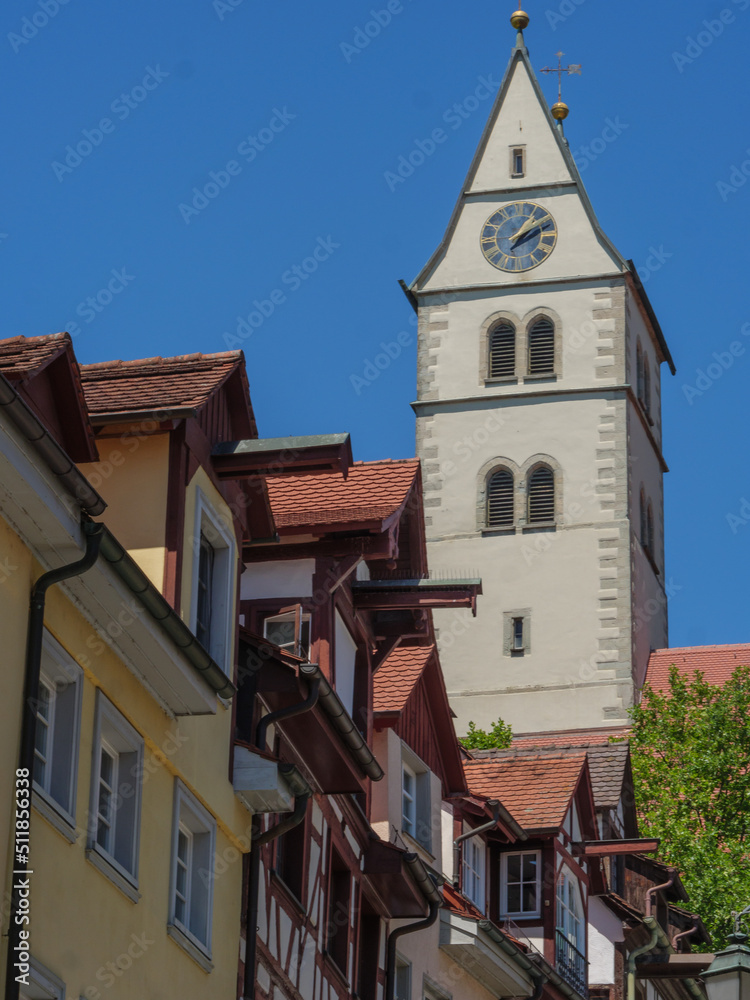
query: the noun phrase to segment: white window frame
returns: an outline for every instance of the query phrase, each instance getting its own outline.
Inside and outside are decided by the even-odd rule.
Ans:
[[[563,865],[558,875],[556,882],[555,915],[555,927],[580,954],[586,956],[586,918],[580,881],[567,866]],[[576,907],[571,909],[568,898],[569,889],[572,893]]]
[[[29,987],[21,983],[20,994],[21,1000],[65,1000],[66,988],[63,981],[31,956],[30,960]]]
[[[78,766],[83,678],[83,670],[45,628],[43,636],[43,646],[40,684],[49,690],[51,711],[48,727],[47,772],[42,783],[33,780],[33,791],[71,826],[75,827]],[[57,758],[55,745],[62,723],[59,708],[59,693],[58,688],[60,684],[74,687],[71,697],[72,705],[72,718],[68,717],[66,724],[69,728],[70,747],[68,757],[68,782],[66,799],[63,803],[55,797],[51,789],[52,773]]]
[[[474,837],[465,841],[463,845],[462,872],[462,881],[463,893],[482,913],[486,913],[486,844],[481,837]]]
[[[504,852],[501,856],[501,878],[500,911],[502,916],[508,916],[518,918],[537,918],[541,916],[542,902],[542,861],[540,849],[530,851],[518,851]],[[512,856],[524,857],[534,855],[536,859],[536,877],[535,881],[537,906],[533,911],[515,910],[508,910],[508,859]],[[525,883],[521,881],[521,904],[523,907],[523,887]],[[523,876],[523,859],[521,865],[521,876]]]
[[[397,952],[396,957],[396,963],[394,981],[394,1000],[411,1000],[413,986],[412,963]],[[406,976],[408,983],[408,988],[406,991],[406,996],[401,996],[398,990],[399,974]]]
[[[431,773],[427,765],[402,741],[401,765],[401,807],[400,820],[401,832],[408,836],[431,856],[434,836],[432,828],[432,806]],[[414,779],[413,812],[413,828],[410,832],[406,827],[404,821],[406,817],[404,810],[404,773],[410,773]]]
[[[232,657],[234,630],[234,590],[236,566],[236,540],[200,487],[196,487],[195,514],[192,542],[193,561],[191,577],[190,629],[195,633],[197,625],[199,588],[198,583],[201,535],[205,536],[214,552],[214,557],[211,587],[212,618],[207,651],[228,677],[233,676]]]
[[[214,864],[217,824],[214,818],[180,780],[176,778],[175,785],[171,854],[171,866],[168,928],[172,933],[175,929],[210,960],[212,939]],[[187,835],[188,845],[186,896],[187,923],[176,916],[177,899],[178,846],[180,831]],[[205,887],[205,903],[200,918],[200,926],[191,912],[194,893],[201,886]],[[196,849],[195,841],[196,835],[207,836],[200,851]]]
[[[402,760],[401,807],[401,826],[403,832],[416,839],[417,825],[417,776],[415,772],[406,762]],[[412,792],[407,791],[407,777],[412,782]]]
[[[144,740],[102,692],[98,690],[93,750],[87,855],[91,861],[113,879],[118,886],[129,895],[128,886],[137,889],[138,881],[140,826],[143,773]],[[112,783],[115,796],[115,805],[111,827],[111,836],[117,837],[119,823],[127,822],[126,814],[117,803],[117,797],[121,796],[124,802],[132,800],[132,809],[129,859],[118,859],[115,854],[98,843],[99,794],[101,782],[101,749],[116,756]],[[134,755],[134,762],[124,775],[121,771],[121,756],[126,753]],[[122,789],[132,789],[132,794],[124,795]]]

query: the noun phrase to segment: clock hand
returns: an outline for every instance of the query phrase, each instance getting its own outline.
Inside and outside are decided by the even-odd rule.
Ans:
[[[512,236],[510,238],[514,241],[531,230],[540,226],[552,217],[548,214],[539,219],[534,218],[530,219]]]

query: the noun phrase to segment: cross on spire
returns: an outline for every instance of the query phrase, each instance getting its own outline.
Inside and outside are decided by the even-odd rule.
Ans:
[[[547,74],[555,73],[558,74],[558,102],[562,102],[562,98],[561,87],[563,74],[572,75],[574,74],[581,75],[582,69],[582,64],[571,64],[564,67],[562,63],[563,52],[557,52],[558,62],[558,67],[544,67],[541,72]]]

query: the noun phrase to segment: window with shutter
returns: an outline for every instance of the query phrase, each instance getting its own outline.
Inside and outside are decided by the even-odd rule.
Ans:
[[[555,330],[554,325],[548,318],[542,318],[535,323],[529,331],[528,370],[529,375],[536,375],[553,374],[555,370]]]
[[[516,373],[516,335],[514,327],[508,323],[501,323],[491,331],[489,341],[489,353],[488,378],[494,378],[513,377]]]
[[[553,522],[555,518],[555,493],[554,474],[552,470],[544,466],[536,469],[529,479],[528,492],[528,523],[533,524]]]
[[[487,489],[487,527],[499,527],[512,526],[514,522],[514,483],[513,476],[507,469],[502,469],[493,473],[489,479]]]

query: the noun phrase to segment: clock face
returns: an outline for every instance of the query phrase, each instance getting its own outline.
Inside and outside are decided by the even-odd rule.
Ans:
[[[550,213],[539,205],[529,202],[517,202],[499,209],[486,222],[481,232],[480,243],[483,254],[494,267],[507,272],[523,272],[535,267],[547,259],[556,245],[557,237],[556,223]]]

